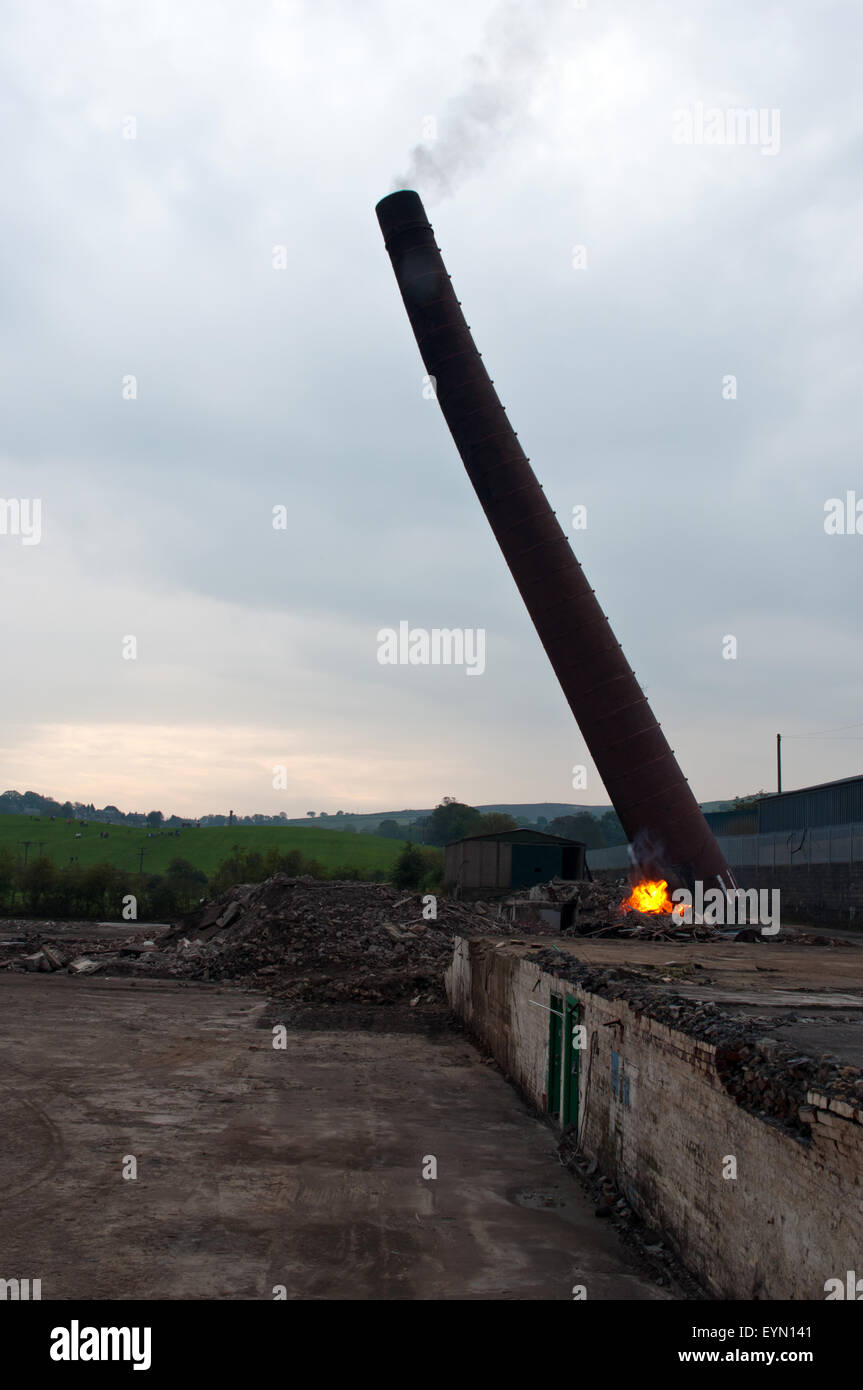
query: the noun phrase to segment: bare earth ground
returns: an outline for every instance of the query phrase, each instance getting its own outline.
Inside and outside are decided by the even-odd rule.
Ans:
[[[284,1050],[273,1049],[263,995],[178,981],[7,973],[0,976],[0,1100],[4,1120],[0,1154],[0,1277],[42,1279],[42,1299],[271,1299],[282,1284],[289,1298],[570,1300],[574,1284],[586,1285],[588,1299],[662,1299],[670,1295],[641,1277],[626,1251],[558,1161],[554,1137],[456,1031],[436,1035],[350,1031],[291,1031]],[[437,1157],[437,1180],[421,1177],[426,1155]],[[126,1155],[137,1157],[137,1180],[121,1176]]]

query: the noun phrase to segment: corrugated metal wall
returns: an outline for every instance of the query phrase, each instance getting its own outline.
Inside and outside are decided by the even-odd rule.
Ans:
[[[763,834],[720,837],[720,846],[731,867],[757,866],[766,867],[823,863],[850,863],[863,861],[863,817],[854,823],[811,827],[807,830],[779,831]],[[602,849],[590,849],[586,852],[590,870],[629,869],[629,857],[626,845]]]
[[[799,830],[809,827],[846,825],[863,821],[863,777],[818,788],[806,788],[766,798],[758,804],[758,833]]]
[[[465,841],[445,847],[445,876],[447,881],[465,889],[472,888],[492,887],[507,888],[511,882],[512,846],[504,841]]]

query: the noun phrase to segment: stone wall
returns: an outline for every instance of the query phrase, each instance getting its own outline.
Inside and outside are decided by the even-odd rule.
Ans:
[[[863,1111],[810,1093],[806,1116],[812,1136],[802,1140],[740,1108],[725,1090],[717,1072],[714,1047],[631,1010],[627,1003],[590,993],[487,941],[458,939],[446,982],[452,1008],[536,1107],[546,1112],[550,994],[579,1000],[587,1044],[579,1056],[579,1130],[583,1149],[614,1181],[636,1212],[667,1240],[702,1283],[721,1299],[824,1299],[826,1281],[861,1267],[860,1233],[863,1222]]]

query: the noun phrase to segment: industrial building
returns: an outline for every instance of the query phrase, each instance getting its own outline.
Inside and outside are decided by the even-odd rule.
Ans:
[[[715,835],[767,834],[782,831],[806,830],[811,827],[850,825],[863,822],[863,776],[856,776],[765,796],[745,807],[705,813],[705,817]]]
[[[704,814],[741,888],[778,889],[782,894],[783,920],[855,923],[863,909],[863,775],[765,796],[743,807]],[[600,877],[618,877],[629,872],[631,860],[627,845],[588,850],[590,872]]]
[[[445,880],[460,896],[475,896],[482,892],[528,888],[555,878],[579,879],[585,876],[585,845],[581,842],[525,828],[464,837],[445,846]]]
[[[863,776],[857,776],[764,797],[757,805],[758,818],[757,829],[759,833],[804,829],[817,826],[842,825],[863,822]]]

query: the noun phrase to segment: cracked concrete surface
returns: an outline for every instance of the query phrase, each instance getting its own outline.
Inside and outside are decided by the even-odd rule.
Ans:
[[[571,1299],[573,1285],[585,1285],[588,1299],[662,1299],[670,1295],[641,1276],[628,1253],[558,1162],[554,1135],[527,1112],[515,1093],[462,1036],[292,1030],[284,1050],[273,1049],[271,1030],[259,1026],[267,1003],[262,996],[211,986],[43,975],[0,975],[0,1043],[4,1130],[0,1153],[0,1182],[4,1211],[0,1248],[0,1277],[42,1278],[42,1299],[273,1299],[275,1286],[300,1299]],[[437,1180],[421,1176],[426,1155],[437,1158]],[[128,1155],[137,1159],[137,1180],[121,1176]]]

